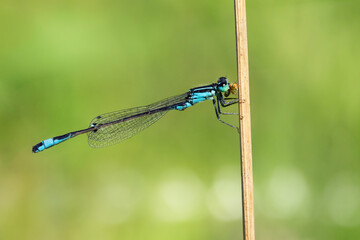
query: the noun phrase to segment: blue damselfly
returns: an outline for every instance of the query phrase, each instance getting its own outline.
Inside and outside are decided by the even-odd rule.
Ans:
[[[227,98],[231,94],[236,94],[238,87],[236,83],[229,83],[226,77],[220,77],[216,83],[209,85],[193,88],[183,94],[164,99],[149,105],[122,110],[103,114],[96,117],[92,120],[89,127],[85,129],[68,133],[63,135],[47,139],[33,146],[32,151],[36,153],[72,138],[81,134],[88,133],[88,142],[90,146],[95,148],[104,147],[115,144],[131,137],[148,127],[157,121],[170,110],[183,110],[205,100],[212,100],[216,115],[219,121],[231,127],[238,129],[238,128],[220,119],[220,114],[238,114],[236,113],[227,113],[221,112],[221,107],[226,107],[239,102],[237,98]]]

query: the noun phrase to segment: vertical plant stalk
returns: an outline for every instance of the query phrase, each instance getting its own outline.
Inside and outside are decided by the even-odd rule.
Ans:
[[[239,110],[240,136],[241,158],[242,195],[243,225],[243,230],[244,240],[255,240],[254,202],[253,191],[252,151],[251,138],[250,98],[249,87],[248,47],[247,36],[246,9],[245,0],[234,0],[235,10],[236,41],[237,57],[238,80],[239,88],[239,101],[240,99]]]

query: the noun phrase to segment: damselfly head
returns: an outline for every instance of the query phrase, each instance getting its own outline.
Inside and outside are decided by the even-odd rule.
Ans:
[[[229,85],[228,81],[226,77],[220,77],[217,82],[217,90],[221,92],[225,92],[228,91],[229,87]]]

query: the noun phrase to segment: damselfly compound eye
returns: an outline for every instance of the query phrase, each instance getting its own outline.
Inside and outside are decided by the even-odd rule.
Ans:
[[[227,78],[225,77],[220,77],[218,80],[218,85],[223,87],[227,85],[228,83]]]

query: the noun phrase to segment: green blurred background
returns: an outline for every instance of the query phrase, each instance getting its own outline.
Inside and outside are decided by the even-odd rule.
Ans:
[[[31,147],[44,139],[87,127],[91,119],[99,114],[125,108],[148,104],[166,97],[182,93],[193,87],[214,82],[222,75],[236,81],[236,65],[233,2],[220,0],[200,1],[185,0],[99,1],[21,1],[1,0],[0,8],[0,239],[89,239],[242,239],[239,149],[239,138],[235,130],[217,122],[211,102],[200,104],[183,112],[170,112],[156,124],[135,137],[114,146],[102,149],[91,149],[84,135],[38,154],[31,154]],[[255,193],[256,235],[258,239],[360,239],[360,149],[360,109],[359,105],[360,75],[360,28],[359,1],[336,1],[312,0],[306,1],[247,1],[253,145],[253,158]],[[229,116],[228,121],[237,121]]]

